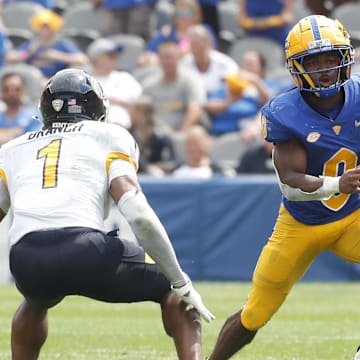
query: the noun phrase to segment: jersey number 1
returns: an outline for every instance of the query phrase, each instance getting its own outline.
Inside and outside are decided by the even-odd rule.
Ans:
[[[58,174],[58,165],[60,153],[61,143],[61,139],[57,139],[52,141],[46,146],[40,149],[37,154],[37,159],[45,158],[44,159],[42,188],[53,188],[57,186]]]

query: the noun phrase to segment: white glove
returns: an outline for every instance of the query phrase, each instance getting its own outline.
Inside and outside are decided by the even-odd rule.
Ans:
[[[215,317],[205,306],[202,300],[200,295],[194,288],[190,279],[186,284],[179,288],[174,288],[176,287],[171,286],[172,291],[178,296],[185,302],[195,308],[205,320],[205,321],[209,322],[215,319]]]

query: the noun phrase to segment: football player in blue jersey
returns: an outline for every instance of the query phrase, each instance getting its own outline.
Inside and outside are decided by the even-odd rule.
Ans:
[[[350,262],[360,263],[360,169],[359,165],[360,145],[360,74],[349,75],[354,61],[354,52],[348,33],[340,22],[320,15],[314,15],[301,19],[292,29],[286,38],[285,50],[287,66],[297,86],[275,97],[266,104],[262,110],[263,135],[267,141],[274,143],[273,159],[283,197],[278,218],[273,231],[259,258],[253,277],[252,286],[246,303],[243,308],[228,317],[219,334],[217,341],[209,359],[214,360],[228,359],[252,340],[258,330],[266,324],[280,307],[296,282],[302,277],[313,261],[322,251],[327,250]]]

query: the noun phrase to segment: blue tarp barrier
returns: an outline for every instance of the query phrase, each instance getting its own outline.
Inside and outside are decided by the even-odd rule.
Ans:
[[[215,178],[210,181],[181,180],[169,178],[153,178],[141,177],[140,181],[149,201],[156,211],[167,230],[177,253],[180,263],[194,280],[250,280],[260,251],[270,235],[278,213],[281,195],[275,176],[245,176],[233,178]],[[348,263],[336,257],[332,253],[325,252],[317,258],[305,276],[303,280],[330,281],[354,280],[360,278],[360,267]]]

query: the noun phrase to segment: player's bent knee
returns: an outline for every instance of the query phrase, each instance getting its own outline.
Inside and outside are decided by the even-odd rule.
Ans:
[[[276,311],[275,307],[267,306],[253,308],[245,306],[241,314],[241,321],[244,327],[250,330],[257,330],[261,328],[266,325],[266,324],[271,318]]]

